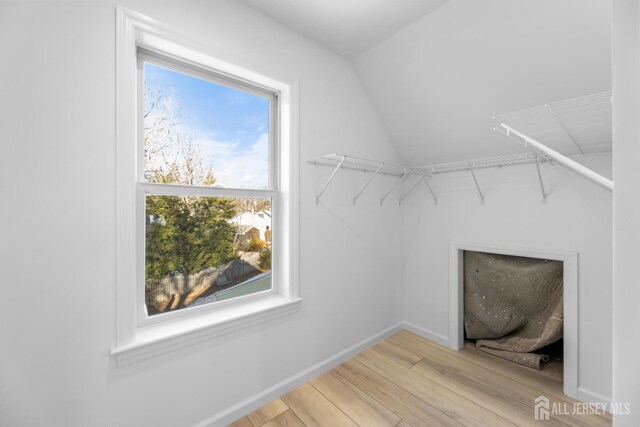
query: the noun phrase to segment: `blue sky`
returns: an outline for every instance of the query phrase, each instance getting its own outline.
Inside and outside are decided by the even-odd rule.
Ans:
[[[268,99],[217,84],[151,64],[144,63],[145,84],[156,84],[161,86],[162,92],[172,97],[170,103],[178,115],[181,124],[195,135],[194,139],[203,154],[212,165],[219,184],[229,187],[254,188],[265,188],[268,174],[268,143],[269,103]]]

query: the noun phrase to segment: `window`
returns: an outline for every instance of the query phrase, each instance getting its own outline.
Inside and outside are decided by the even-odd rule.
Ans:
[[[139,229],[144,231],[144,290],[139,309],[140,322],[145,323],[154,316],[272,290],[272,255],[274,250],[264,234],[272,222],[265,220],[265,212],[271,212],[273,200],[278,197],[277,184],[272,177],[277,165],[271,154],[277,144],[277,97],[275,92],[170,60],[138,50],[139,93],[139,152],[142,152],[138,188],[139,204],[146,206],[143,212],[139,212]],[[251,190],[251,197],[238,190]]]
[[[299,301],[297,285],[297,149],[296,81],[264,75],[240,60],[213,50],[135,13],[119,8],[117,35],[117,311],[118,326],[117,345],[112,351],[120,365],[133,362],[241,327],[247,327],[295,310]]]

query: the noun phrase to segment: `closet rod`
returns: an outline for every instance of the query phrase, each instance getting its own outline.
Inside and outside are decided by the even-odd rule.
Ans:
[[[526,135],[503,123],[499,125],[506,130],[508,135],[513,134],[521,138],[526,143],[534,147],[547,155],[552,159],[556,161],[560,164],[584,176],[611,191],[613,191],[613,182],[592,170],[580,164]]]

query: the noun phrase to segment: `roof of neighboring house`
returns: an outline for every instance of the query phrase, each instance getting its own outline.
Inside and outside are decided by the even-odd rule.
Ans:
[[[255,226],[249,225],[237,225],[238,233],[243,235],[246,234],[253,229],[259,232],[259,231]]]
[[[190,306],[195,306],[234,298],[246,295],[268,290],[271,288],[271,271],[269,271],[252,277],[246,281],[232,287],[207,296],[199,298],[190,304]]]
[[[235,222],[235,223],[239,222],[244,215],[249,215],[252,217],[258,216],[258,214],[262,214],[260,213],[267,215],[270,219],[272,215],[270,211],[266,210],[262,210],[254,213],[247,211],[245,211],[236,215],[235,217],[230,220],[230,222]]]
[[[267,290],[271,289],[271,270],[253,277],[247,281],[220,292],[216,293],[217,300],[220,301]]]

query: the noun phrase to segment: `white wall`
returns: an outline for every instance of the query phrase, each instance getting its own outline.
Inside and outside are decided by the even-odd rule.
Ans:
[[[559,166],[542,168],[550,194],[548,205],[541,204],[533,165],[477,173],[486,193],[486,204],[481,206],[469,175],[444,175],[433,182],[441,205],[433,207],[423,188],[408,200],[402,214],[392,202],[380,209],[376,200],[392,182],[382,177],[353,208],[350,197],[367,176],[344,172],[316,207],[313,196],[331,170],[301,164],[301,290],[305,301],[300,313],[125,368],[116,368],[108,352],[115,342],[115,1],[86,2],[0,2],[0,100],[0,142],[0,194],[4,202],[0,220],[0,257],[4,284],[0,306],[0,425],[95,426],[191,426],[402,320],[403,304],[408,322],[447,336],[447,251],[449,239],[571,250],[580,252],[580,387],[610,397],[611,265],[611,194]],[[120,4],[203,39],[217,48],[300,80],[301,161],[334,151],[391,161],[397,159],[350,63],[234,1],[181,1],[123,0]],[[617,258],[628,274],[623,284],[619,327],[632,325],[632,259]],[[633,229],[633,209],[621,220],[619,247],[629,254],[633,242],[622,237]],[[620,378],[638,368],[620,355]],[[632,398],[634,391],[618,382],[619,398]],[[633,188],[623,187],[616,201],[631,200]],[[594,166],[607,170],[608,159],[593,157]],[[625,153],[630,156],[634,148],[628,142]],[[631,175],[631,163],[620,171]]]
[[[375,199],[389,183],[381,178],[356,208],[351,206],[352,188],[366,177],[344,175],[337,186],[329,188],[321,206],[315,206],[315,191],[330,171],[301,164],[301,292],[305,300],[299,313],[121,369],[116,368],[108,353],[115,341],[115,1],[84,2],[0,2],[0,130],[3,153],[0,157],[0,256],[3,280],[0,312],[0,426],[191,426],[401,321],[400,263],[401,233],[397,206],[378,207]],[[392,161],[397,160],[350,63],[237,2],[124,0],[118,3],[199,38],[224,51],[300,80],[301,161],[336,151]]]
[[[611,89],[611,0],[451,0],[433,12],[401,30],[355,60],[355,66],[402,160],[412,165],[478,158],[518,151],[522,148],[494,132],[492,116],[555,101]],[[433,206],[424,188],[403,210],[403,281],[405,288],[405,320],[448,339],[448,242],[452,239],[547,249],[579,251],[580,311],[579,388],[591,394],[590,400],[611,399],[612,253],[612,208],[611,193],[559,166],[543,166],[545,182],[551,193],[548,204],[542,204],[534,165],[479,172],[477,176],[486,193],[486,205],[480,205],[473,181],[467,172],[434,178],[434,189],[439,195],[439,206]],[[611,177],[611,155],[594,154],[578,160]]]
[[[613,51],[614,127],[614,181],[616,186],[614,201],[614,277],[613,302],[613,401],[631,404],[631,416],[620,415],[614,416],[614,426],[619,427],[632,427],[638,425],[640,417],[640,365],[637,355],[640,350],[639,339],[640,312],[639,308],[640,290],[638,279],[638,244],[640,240],[640,201],[638,190],[640,179],[640,170],[637,163],[640,156],[640,120],[640,26],[640,8],[637,0],[614,0]]]
[[[452,0],[397,33],[354,60],[357,70],[402,160],[411,165],[429,164],[517,152],[517,146],[491,130],[495,125],[492,116],[611,89],[611,0]]]
[[[609,191],[562,167],[545,164],[540,167],[549,196],[547,204],[543,204],[534,164],[478,171],[476,175],[486,197],[482,206],[470,173],[463,172],[438,176],[432,179],[432,186],[438,198],[438,207],[434,205],[424,189],[409,200],[403,210],[403,255],[404,261],[403,280],[405,288],[404,320],[448,341],[449,242],[453,240],[540,249],[578,251],[579,275],[579,393],[581,398],[594,401],[611,398],[612,258],[612,197]],[[606,176],[610,176],[610,154],[591,155],[586,163]]]

